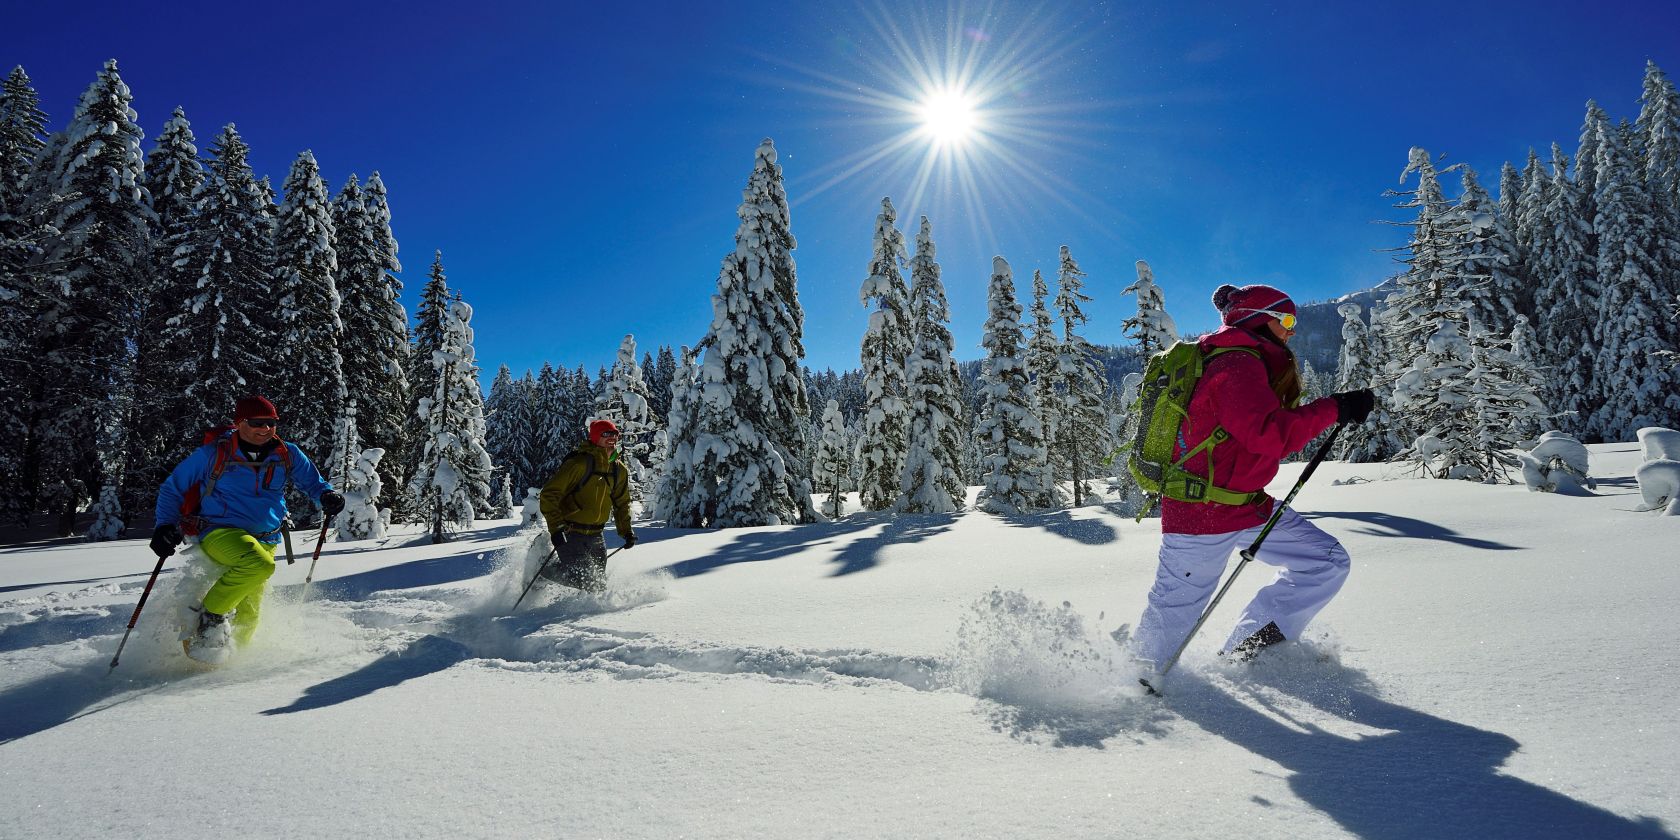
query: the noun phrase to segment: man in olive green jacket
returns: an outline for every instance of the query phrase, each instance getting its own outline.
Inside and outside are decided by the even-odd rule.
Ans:
[[[588,438],[566,457],[540,493],[540,509],[547,523],[557,558],[542,568],[542,576],[562,585],[593,591],[603,591],[606,579],[606,553],[602,532],[610,514],[627,549],[633,547],[638,540],[630,526],[629,470],[617,460],[618,428],[609,420],[597,420],[590,424]]]

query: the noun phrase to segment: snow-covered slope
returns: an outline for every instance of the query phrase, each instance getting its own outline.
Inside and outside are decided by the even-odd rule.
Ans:
[[[1212,656],[1243,600],[1271,576],[1268,567],[1247,568],[1160,698],[1142,698],[1111,630],[1135,620],[1153,575],[1159,528],[1095,508],[1007,520],[981,514],[888,518],[858,513],[837,524],[708,532],[643,529],[643,544],[612,559],[613,591],[597,598],[540,594],[511,616],[532,535],[500,522],[438,547],[407,530],[381,542],[328,544],[308,603],[297,603],[308,558],[281,568],[257,645],[221,671],[196,670],[161,631],[178,572],[165,573],[115,673],[106,667],[153,562],[142,541],[0,548],[0,736],[0,837],[363,836],[439,837],[1366,837],[1672,837],[1680,824],[1680,677],[1672,628],[1680,586],[1680,519],[1636,512],[1635,444],[1593,447],[1599,495],[1586,498],[1386,475],[1389,466],[1326,464],[1295,505],[1348,544],[1356,566],[1347,586],[1302,641],[1235,668]]]

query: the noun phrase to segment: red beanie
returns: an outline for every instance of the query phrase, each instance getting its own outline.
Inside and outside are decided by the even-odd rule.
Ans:
[[[267,398],[260,396],[249,396],[237,400],[232,420],[237,423],[243,420],[266,418],[271,419],[279,419],[274,405]]]
[[[588,428],[588,438],[590,442],[598,446],[602,445],[604,436],[607,432],[618,433],[618,428],[611,420],[601,419],[591,423]]]
[[[1258,284],[1239,287],[1226,284],[1219,287],[1214,293],[1212,303],[1222,314],[1222,323],[1226,325],[1238,325],[1253,320],[1257,327],[1272,317],[1266,311],[1293,314],[1297,314],[1297,307],[1287,294],[1273,287]]]

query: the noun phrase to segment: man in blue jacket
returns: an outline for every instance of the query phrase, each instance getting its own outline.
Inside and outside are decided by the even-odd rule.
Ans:
[[[267,398],[253,395],[236,401],[233,427],[214,430],[202,445],[179,464],[159,488],[151,548],[161,557],[170,556],[186,534],[197,534],[200,550],[224,571],[199,604],[190,607],[196,618],[196,630],[184,641],[187,655],[209,664],[222,664],[237,645],[247,645],[256,628],[266,584],[275,569],[275,551],[287,513],[284,493],[288,483],[319,501],[326,517],[338,514],[345,502],[298,447],[279,439],[277,410]]]

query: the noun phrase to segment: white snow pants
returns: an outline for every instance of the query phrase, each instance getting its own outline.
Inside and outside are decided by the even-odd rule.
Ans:
[[[1310,621],[1339,591],[1349,572],[1350,558],[1340,542],[1290,509],[1286,509],[1254,558],[1280,568],[1273,580],[1253,596],[1221,650],[1227,651],[1269,623],[1275,623],[1286,639],[1297,639]],[[1157,577],[1134,638],[1135,655],[1160,667],[1185,639],[1216,590],[1233,551],[1250,545],[1263,525],[1239,531],[1212,535],[1163,534]]]

